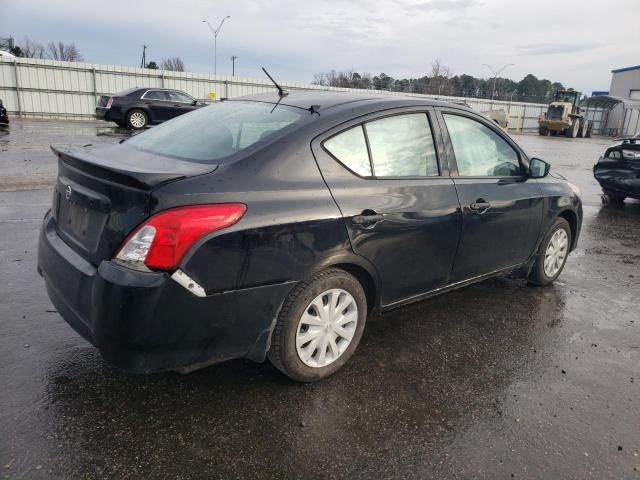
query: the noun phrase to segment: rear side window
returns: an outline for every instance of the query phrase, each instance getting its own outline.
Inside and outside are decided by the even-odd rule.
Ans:
[[[411,177],[434,176],[439,175],[434,143],[428,119],[425,113],[398,115],[377,120],[366,123],[365,126],[370,147],[375,177]]]
[[[520,176],[521,172],[518,153],[503,138],[491,129],[476,120],[458,115],[443,114],[454,152],[459,176]]]
[[[362,126],[360,125],[334,136],[324,143],[324,147],[336,158],[348,168],[360,176],[371,176],[372,174],[366,143]]]
[[[216,162],[220,159],[235,154],[261,140],[273,136],[300,120],[306,111],[302,109],[280,105],[274,108],[274,104],[254,102],[229,101],[214,104],[174,118],[127,140],[128,145],[149,152],[203,163]]]

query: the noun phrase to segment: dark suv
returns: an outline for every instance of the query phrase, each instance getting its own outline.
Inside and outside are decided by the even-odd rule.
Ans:
[[[151,124],[157,124],[204,106],[191,96],[181,91],[167,89],[133,88],[121,92],[113,96],[101,96],[96,109],[96,118],[111,121],[122,127],[128,127],[134,129],[142,129]]]
[[[558,277],[581,232],[582,208],[577,188],[551,172],[545,161],[530,158],[492,121],[462,106],[421,99],[322,92],[294,92],[281,98],[271,94],[224,101],[173,120],[118,144],[54,148],[60,162],[52,209],[45,216],[39,242],[38,264],[53,304],[72,327],[99,348],[106,361],[131,371],[190,370],[239,356],[262,362],[267,356],[282,372],[299,381],[314,381],[337,371],[354,354],[370,311],[391,309],[498,275],[517,271],[537,285],[548,285]]]

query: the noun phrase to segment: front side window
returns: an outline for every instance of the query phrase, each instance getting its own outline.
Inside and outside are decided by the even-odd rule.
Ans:
[[[369,122],[365,126],[370,147],[375,177],[412,177],[435,176],[439,175],[434,143],[428,119],[426,113],[417,113],[389,117]]]
[[[191,103],[195,100],[194,99],[188,95],[182,92],[176,91],[169,91],[168,93],[171,100],[171,101],[183,103]]]
[[[230,156],[255,143],[276,134],[284,129],[301,120],[303,115],[309,113],[302,109],[280,105],[275,108],[273,104],[256,102],[230,101],[214,104],[177,117],[133,137],[126,141],[127,145],[149,152],[203,163],[214,162],[219,163],[219,159]]]
[[[336,158],[344,165],[355,173],[361,176],[371,176],[372,174],[363,128],[359,125],[343,132],[331,138],[324,143],[324,147]]]
[[[450,114],[443,114],[454,152],[459,176],[517,176],[521,175],[518,153],[499,135],[491,129],[476,120],[458,115]]]

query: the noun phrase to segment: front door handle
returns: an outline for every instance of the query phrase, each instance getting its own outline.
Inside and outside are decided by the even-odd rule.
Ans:
[[[352,218],[352,222],[359,225],[372,226],[383,220],[384,218],[383,214],[378,214],[374,212],[369,213],[365,211],[361,215],[357,215]]]
[[[474,211],[479,213],[483,213],[488,210],[491,206],[491,203],[481,198],[474,201],[476,202],[471,203],[469,208]]]

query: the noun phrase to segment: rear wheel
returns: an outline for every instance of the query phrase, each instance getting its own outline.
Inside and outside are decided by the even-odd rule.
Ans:
[[[571,241],[571,230],[569,224],[564,218],[558,217],[554,222],[542,241],[539,247],[536,260],[528,279],[530,283],[543,286],[549,285],[559,276],[563,269],[570,249]]]
[[[541,125],[540,127],[539,125],[539,135],[543,136],[547,136],[549,133],[549,132],[548,128]]]
[[[303,382],[313,382],[329,376],[338,370],[351,358],[362,336],[367,316],[367,303],[365,293],[359,282],[352,275],[342,270],[333,268],[315,274],[308,280],[297,285],[284,302],[272,335],[272,341],[268,356],[273,365],[292,379]]]
[[[147,115],[144,111],[135,109],[130,111],[127,115],[127,123],[130,128],[138,130],[138,129],[142,129],[146,127],[148,123],[148,119]]]

